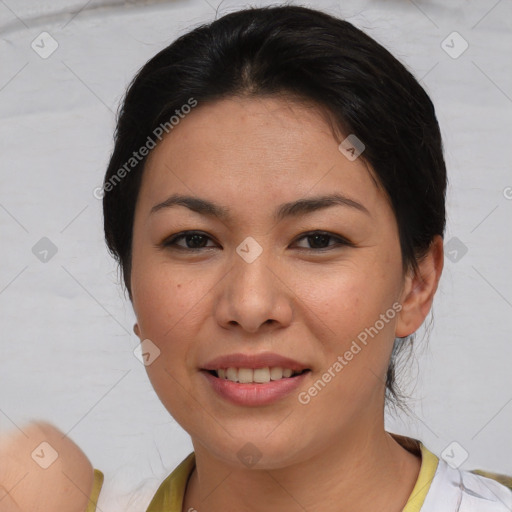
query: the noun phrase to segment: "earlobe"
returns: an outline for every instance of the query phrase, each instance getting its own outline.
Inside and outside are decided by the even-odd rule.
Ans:
[[[402,309],[398,317],[395,334],[396,337],[405,337],[415,332],[421,325],[430,311],[435,293],[441,276],[444,261],[443,240],[440,235],[436,235],[432,241],[427,253],[418,263],[418,271],[415,273],[411,272],[406,275],[401,298]]]
[[[133,329],[133,330],[136,335],[136,336],[140,338],[140,330],[138,324],[139,323],[135,323]]]

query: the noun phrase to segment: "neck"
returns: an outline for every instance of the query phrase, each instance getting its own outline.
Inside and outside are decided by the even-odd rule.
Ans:
[[[341,441],[292,465],[276,469],[249,469],[232,466],[214,457],[200,443],[194,443],[196,459],[196,468],[188,481],[183,510],[218,512],[229,510],[249,510],[253,512],[303,512],[307,510],[321,510],[325,512],[338,512],[347,510],[377,510],[395,512],[404,508],[417,479],[421,464],[421,458],[414,455],[401,446],[383,427],[378,430],[366,431],[340,436]]]

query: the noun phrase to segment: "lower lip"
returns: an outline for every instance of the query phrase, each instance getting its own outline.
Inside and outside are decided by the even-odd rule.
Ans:
[[[307,371],[294,377],[284,378],[266,383],[257,384],[251,383],[237,383],[226,379],[222,379],[214,376],[205,370],[200,371],[207,379],[213,388],[220,396],[237,405],[252,406],[257,406],[266,405],[277,401],[285,397],[297,388],[311,372]]]

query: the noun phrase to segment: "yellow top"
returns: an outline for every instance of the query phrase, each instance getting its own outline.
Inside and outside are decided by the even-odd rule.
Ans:
[[[420,442],[418,441],[422,460],[419,474],[414,487],[402,512],[420,512],[433,479],[438,465],[439,459]],[[397,441],[397,436],[393,436]]]
[[[183,503],[187,482],[195,467],[195,453],[191,452],[160,485],[148,507],[146,512],[182,512]],[[416,483],[402,512],[420,512],[437,469],[439,458],[431,452],[418,440],[395,434],[391,434],[393,438],[409,451],[417,455],[421,455],[421,467]],[[86,512],[96,512],[96,504],[103,480],[103,476],[101,472],[95,469],[95,479],[90,503]],[[512,478],[480,470],[474,470],[472,472],[495,479],[499,477],[507,479],[505,484],[512,488]]]
[[[147,512],[182,512],[183,503],[187,482],[195,467],[195,453],[193,452],[188,455],[162,483],[153,498],[148,507]]]
[[[192,451],[161,484],[149,506],[146,512],[182,512],[183,500],[188,479],[195,467],[195,455]],[[427,449],[420,443],[422,462],[420,472],[415,485],[403,512],[419,512],[426,496],[437,467],[438,462],[438,458]]]
[[[104,476],[102,472],[94,468],[94,475],[93,486],[91,494],[87,508],[85,512],[96,512],[97,503],[102,485],[103,484]]]

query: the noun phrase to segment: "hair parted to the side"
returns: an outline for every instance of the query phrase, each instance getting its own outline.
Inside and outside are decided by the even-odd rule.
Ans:
[[[353,134],[365,144],[365,150],[361,156],[388,197],[397,221],[404,270],[417,271],[417,263],[428,249],[435,235],[443,236],[445,227],[445,195],[447,179],[440,131],[432,102],[417,80],[388,50],[350,23],[323,12],[299,6],[282,5],[273,7],[249,8],[228,14],[209,24],[199,26],[179,38],[148,61],[140,70],[130,84],[119,112],[114,147],[104,181],[104,186],[130,159],[134,151],[146,144],[148,137],[193,98],[199,108],[208,102],[230,97],[257,97],[278,95],[318,106],[319,110],[328,113],[340,135]],[[134,214],[146,156],[103,196],[105,238],[110,251],[120,264],[123,278],[130,297],[131,251]],[[403,409],[406,403],[395,383],[395,369],[399,353],[412,343],[412,337],[396,340],[387,376],[385,400]]]

